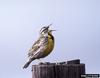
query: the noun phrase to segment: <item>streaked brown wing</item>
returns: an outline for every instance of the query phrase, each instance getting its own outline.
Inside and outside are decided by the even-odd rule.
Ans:
[[[43,51],[44,47],[40,47],[43,46],[44,46],[46,42],[44,41],[47,41],[45,37],[43,36],[41,36],[33,45],[31,49],[29,50],[28,57],[34,57],[34,55],[36,55],[40,52],[38,51]]]
[[[30,49],[28,55],[28,57],[32,56],[34,52],[38,49],[40,45],[39,44],[41,40],[40,39],[40,38],[36,41],[35,42]]]
[[[47,46],[45,45],[46,46],[41,46],[38,50],[34,52],[33,56],[29,57],[32,58],[36,58],[37,59],[42,58],[42,57],[44,53],[43,53],[46,49]]]

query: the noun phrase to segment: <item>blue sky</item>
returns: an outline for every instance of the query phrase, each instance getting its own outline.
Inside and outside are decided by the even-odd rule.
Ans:
[[[31,78],[31,65],[33,64],[37,64],[38,60],[33,61],[27,70],[23,70],[22,67],[27,60],[27,53],[31,46],[34,42],[38,38],[39,30],[41,27],[51,24],[49,23],[54,23],[51,27],[52,29],[56,29],[57,31],[53,33],[55,37],[55,47],[52,53],[47,57],[43,59],[43,61],[56,62],[69,60],[76,59],[81,59],[81,62],[86,64],[86,72],[89,73],[99,73],[100,71],[100,60],[99,62],[100,56],[100,0],[0,0],[0,78],[7,78],[5,77],[14,78]]]

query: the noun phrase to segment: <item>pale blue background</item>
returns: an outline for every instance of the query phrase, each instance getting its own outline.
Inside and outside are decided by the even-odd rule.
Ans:
[[[32,44],[38,37],[38,32],[41,27],[52,23],[54,24],[50,27],[52,28],[57,30],[57,31],[53,33],[55,37],[56,41],[55,48],[51,54],[42,61],[45,61],[56,62],[74,59],[80,58],[82,63],[86,63],[86,72],[89,73],[100,73],[100,0],[0,0],[0,78],[31,78],[31,65],[33,64],[37,64],[39,60],[34,61],[29,67],[28,69],[24,70],[23,71],[22,67],[27,60],[27,53]]]

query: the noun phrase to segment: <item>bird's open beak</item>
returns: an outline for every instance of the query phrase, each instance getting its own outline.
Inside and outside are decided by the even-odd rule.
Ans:
[[[50,32],[55,31],[57,30],[50,30]]]
[[[50,30],[53,31],[57,31],[55,30]]]
[[[49,28],[52,24],[51,22],[51,24],[46,27]]]

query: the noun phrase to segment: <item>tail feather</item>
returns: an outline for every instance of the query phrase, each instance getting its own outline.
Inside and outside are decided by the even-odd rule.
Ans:
[[[28,61],[23,67],[23,69],[28,67],[32,61]]]
[[[26,62],[26,63],[23,67],[23,69],[28,67],[33,60],[35,60],[35,58],[30,58],[28,62]]]

